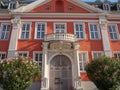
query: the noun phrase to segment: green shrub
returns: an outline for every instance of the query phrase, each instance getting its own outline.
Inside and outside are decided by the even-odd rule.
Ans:
[[[34,80],[36,76],[40,76],[40,70],[39,66],[35,63],[29,58],[19,57],[14,59],[8,60],[1,60],[0,63],[0,81],[1,87],[5,90],[27,90],[30,86]]]
[[[86,66],[86,71],[88,76],[91,81],[93,81],[93,82],[97,87],[98,89],[103,90],[120,90],[119,85],[120,87],[120,60],[116,60],[105,56],[101,57],[91,60],[93,61],[87,65]]]

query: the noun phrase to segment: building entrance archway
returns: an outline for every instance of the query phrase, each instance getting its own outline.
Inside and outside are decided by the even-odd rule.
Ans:
[[[50,83],[49,81],[50,85],[50,90],[73,90],[72,87],[73,89],[72,84],[72,65],[70,60],[67,56],[63,55],[59,55],[55,56],[51,61],[50,64]]]

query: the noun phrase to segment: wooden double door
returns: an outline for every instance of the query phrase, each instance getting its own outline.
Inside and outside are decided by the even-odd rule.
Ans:
[[[50,90],[73,90],[72,87],[72,66],[70,61],[68,57],[63,55],[59,55],[55,56],[52,60],[50,64],[50,83],[49,81],[50,85]]]

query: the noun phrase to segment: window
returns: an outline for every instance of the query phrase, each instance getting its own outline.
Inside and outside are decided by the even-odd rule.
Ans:
[[[6,53],[4,52],[0,52],[0,60],[2,60],[6,58]]]
[[[77,38],[84,39],[85,39],[85,32],[83,24],[75,24],[75,33],[77,37]]]
[[[22,26],[21,35],[21,39],[29,39],[30,33],[30,24],[23,24]]]
[[[0,38],[1,40],[5,40],[9,38],[10,29],[10,25],[8,24],[3,24],[0,32]]]
[[[64,24],[55,24],[55,33],[65,33],[66,27],[66,25]]]
[[[16,2],[13,2],[9,3],[8,9],[15,9],[16,7]]]
[[[104,56],[104,52],[102,51],[93,51],[92,53],[92,57],[93,59],[96,58],[103,56]]]
[[[114,55],[115,58],[120,58],[120,52],[115,52]]]
[[[100,32],[97,24],[91,24],[89,25],[90,33],[90,38],[93,39],[100,39]]]
[[[103,10],[111,11],[110,10],[110,5],[108,4],[103,4]]]
[[[34,59],[32,59],[36,62],[42,67],[42,53],[40,52],[34,52],[34,56],[33,54]]]
[[[120,4],[117,4],[117,9],[119,12],[120,8]]]
[[[18,56],[28,57],[28,52],[26,51],[19,51],[18,54]]]
[[[39,39],[43,39],[45,35],[45,24],[43,23],[37,23],[36,28],[35,36],[37,36],[34,38]]]
[[[85,67],[87,63],[88,60],[86,59],[88,59],[87,52],[80,52],[79,55],[79,61],[80,71],[85,71]]]
[[[114,40],[118,39],[119,37],[118,38],[118,34],[117,30],[116,25],[109,25],[109,30],[110,38]]]

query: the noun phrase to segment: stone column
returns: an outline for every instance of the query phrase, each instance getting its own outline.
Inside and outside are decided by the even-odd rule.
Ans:
[[[79,45],[80,47],[79,43],[75,42],[74,45],[74,63],[75,61],[74,66],[74,73],[73,71],[74,75],[74,86],[75,90],[83,90],[81,86],[81,79],[80,72],[79,59]]]
[[[12,24],[12,30],[10,40],[8,52],[8,58],[10,58],[15,57],[17,46],[18,38],[18,34],[20,27],[20,23],[21,25],[20,20],[20,16],[15,16],[15,18],[11,20]]]
[[[48,53],[47,55],[48,49],[48,44],[50,43],[46,42],[43,42],[42,48],[43,46],[43,51],[42,64],[42,79],[41,86],[41,90],[49,90],[49,70],[47,57]]]
[[[102,38],[103,45],[104,51],[106,56],[112,57],[111,46],[110,48],[110,43],[108,35],[108,29],[107,20],[105,16],[99,16],[99,22],[101,30]]]

